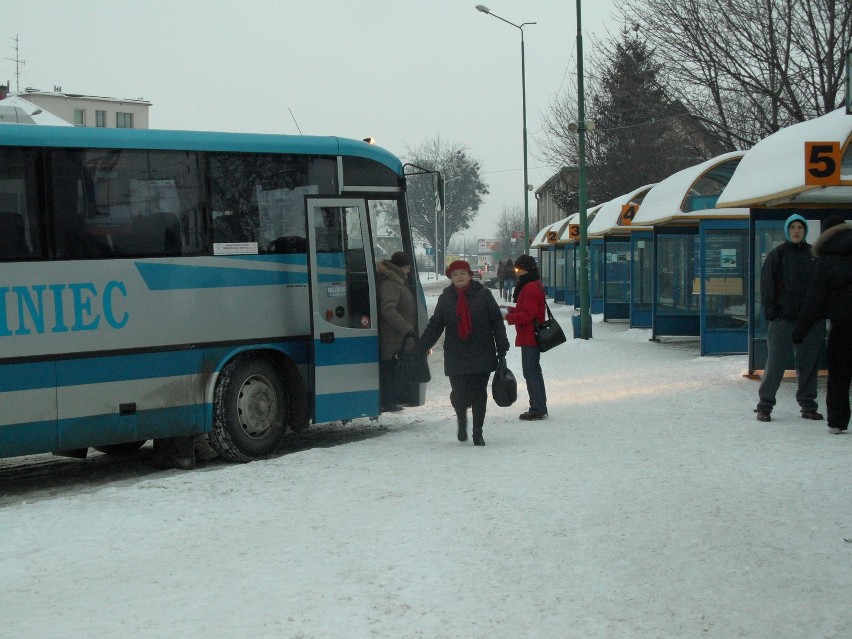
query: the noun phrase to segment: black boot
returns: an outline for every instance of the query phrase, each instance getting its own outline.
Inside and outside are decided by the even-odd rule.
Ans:
[[[473,444],[476,446],[486,446],[483,438],[482,427],[476,428],[476,426],[473,430]]]
[[[466,414],[461,416],[457,416],[458,431],[457,434],[458,440],[461,442],[467,441],[468,436],[467,433],[467,418]]]

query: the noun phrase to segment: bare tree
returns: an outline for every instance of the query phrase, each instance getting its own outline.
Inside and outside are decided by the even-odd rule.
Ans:
[[[500,256],[494,256],[498,259],[504,259],[518,256],[523,247],[523,237],[525,218],[524,208],[519,203],[511,206],[504,206],[498,220],[496,238],[500,244]],[[538,231],[533,220],[531,219],[530,235],[534,236]],[[516,240],[513,246],[512,240],[513,236]],[[515,237],[520,234],[520,238]]]
[[[606,201],[642,185],[656,182],[685,167],[731,149],[717,143],[679,100],[672,97],[664,67],[654,49],[635,32],[625,29],[605,42],[598,41],[589,65],[586,96],[587,112],[595,124],[594,130],[587,133],[586,167],[587,171],[589,205]],[[544,160],[564,166],[576,166],[578,159],[578,137],[571,124],[577,114],[576,93],[571,89],[553,101],[544,119],[546,138],[541,145],[545,152]],[[550,193],[564,211],[577,211],[578,199],[576,190],[561,190],[557,185]]]
[[[478,213],[482,202],[482,196],[489,193],[487,185],[482,178],[479,161],[471,157],[468,148],[457,142],[448,143],[441,140],[439,135],[413,149],[407,148],[407,161],[430,171],[440,171],[444,179],[445,193],[444,210],[436,214],[435,182],[431,174],[409,177],[408,182],[407,199],[411,224],[418,238],[433,246],[438,263],[443,263],[444,247],[444,236],[448,241],[456,232],[468,228]]]
[[[665,61],[671,84],[681,102],[725,144],[734,148],[746,148],[782,127],[827,113],[841,104],[843,81],[843,55],[852,41],[852,3],[844,0],[626,0],[621,8],[625,19],[639,29]]]

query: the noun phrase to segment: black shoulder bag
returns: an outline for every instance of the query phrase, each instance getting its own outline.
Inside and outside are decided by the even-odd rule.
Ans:
[[[565,342],[566,338],[561,327],[553,316],[545,300],[546,311],[548,318],[541,324],[535,325],[534,330],[537,343],[541,352],[545,352]]]

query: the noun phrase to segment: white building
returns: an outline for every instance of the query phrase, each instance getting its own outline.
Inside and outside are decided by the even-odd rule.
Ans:
[[[151,103],[141,98],[135,99],[122,99],[63,93],[60,87],[54,87],[54,92],[42,91],[31,87],[16,95],[66,122],[76,126],[118,128],[134,128],[145,129],[149,128],[149,118],[148,113]]]

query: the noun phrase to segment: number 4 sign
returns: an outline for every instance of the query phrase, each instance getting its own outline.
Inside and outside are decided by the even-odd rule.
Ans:
[[[841,169],[841,157],[839,141],[831,142],[805,142],[805,185],[829,186],[840,185]]]

